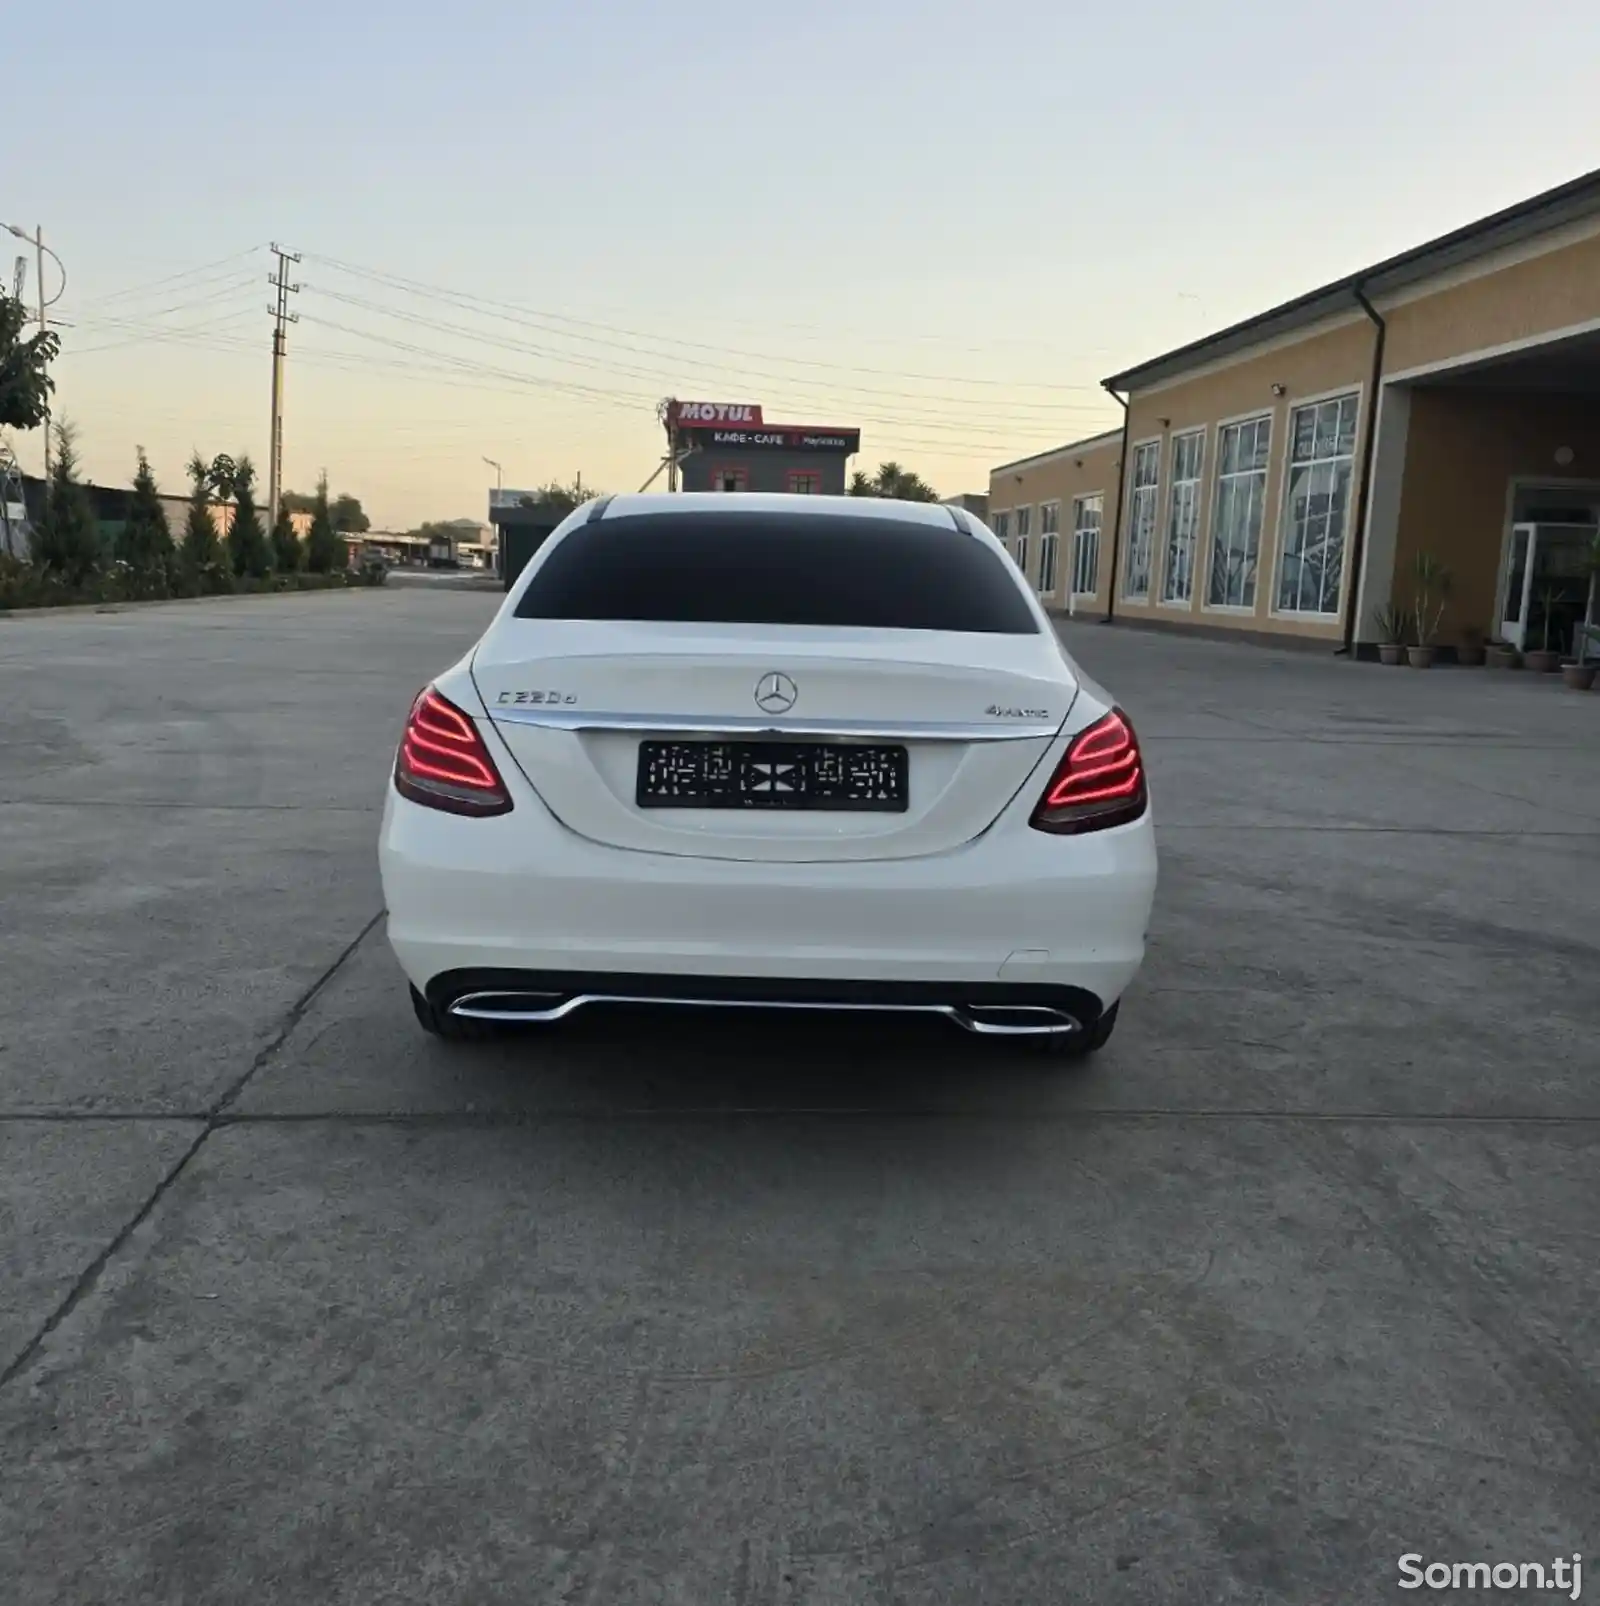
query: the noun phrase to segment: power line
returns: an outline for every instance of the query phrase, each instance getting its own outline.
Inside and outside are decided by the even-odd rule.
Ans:
[[[183,270],[142,284],[102,293],[80,300],[79,305],[94,306],[110,301],[137,297],[179,281],[211,274],[216,270],[248,258],[263,249],[259,244],[248,249],[193,268]]]
[[[665,357],[654,367],[629,367],[608,359],[541,346],[388,306],[309,283],[308,291],[360,310],[403,321],[501,349],[667,384],[681,377],[683,369],[700,369],[716,375],[746,375],[763,382],[775,379],[790,391],[814,391],[827,399],[819,405],[832,405],[838,397],[857,395],[872,398],[875,406],[884,398],[894,403],[898,413],[893,419],[878,417],[877,422],[908,423],[963,429],[982,423],[1012,429],[1017,411],[1037,412],[1065,422],[1072,414],[1101,413],[1103,408],[1080,402],[1014,402],[1003,415],[974,413],[971,399],[946,396],[926,398],[883,387],[828,383],[696,358]],[[658,354],[603,339],[594,344],[614,347],[652,361]]]
[[[495,367],[361,329],[308,313],[303,315],[301,322],[327,328],[449,365],[452,370],[470,374],[487,374],[538,390],[552,390],[600,400],[632,411],[646,399],[642,393],[621,391],[535,376]],[[1009,450],[1027,435],[1015,430],[987,437],[975,435],[969,426],[930,423],[923,425],[913,419],[906,427],[948,428],[960,434],[967,445],[988,450]],[[863,415],[863,421],[881,423],[895,431],[895,438],[904,443],[949,452],[953,443],[948,440],[934,440],[898,432],[908,421]],[[1060,431],[1035,430],[1037,440],[1055,440]]]
[[[533,319],[652,341],[658,344],[717,352],[762,361],[903,379],[998,388],[1101,394],[1099,384],[1008,380],[971,376],[925,374],[747,351],[718,344],[651,335],[594,320],[584,319],[439,287],[380,270],[371,269],[315,253],[307,253],[309,261],[423,297],[477,304],[499,314],[511,310]]]
[[[257,282],[254,273],[236,279],[200,295],[158,309],[117,309],[76,317],[75,327],[88,328],[107,323],[152,320],[239,295]]]

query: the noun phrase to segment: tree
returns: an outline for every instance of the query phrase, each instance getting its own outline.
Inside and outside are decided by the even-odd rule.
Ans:
[[[129,503],[127,519],[115,542],[115,556],[135,570],[145,573],[159,568],[172,553],[173,544],[156,483],[143,447],[138,447],[138,466]]]
[[[891,460],[881,464],[875,474],[870,476],[858,469],[853,475],[849,489],[849,495],[934,503],[939,500],[937,491],[916,473]]]
[[[570,486],[554,480],[521,499],[521,505],[543,507],[565,516],[579,506],[601,494],[597,489],[583,487],[580,480],[575,480]]]
[[[74,586],[83,584],[100,567],[101,551],[95,518],[87,494],[77,479],[78,466],[74,430],[64,421],[55,427],[56,455],[47,492],[44,516],[34,538],[33,556],[37,563]]]
[[[35,428],[48,419],[49,400],[55,386],[47,368],[59,350],[58,336],[49,331],[24,339],[22,335],[27,316],[23,303],[0,292],[0,426],[26,430]]]
[[[345,547],[333,526],[328,499],[327,478],[325,472],[319,480],[312,520],[306,543],[307,566],[313,573],[331,573],[345,566]]]
[[[213,459],[209,469],[209,483],[217,498],[224,504],[230,503],[234,498],[237,467],[234,459],[226,454],[220,454]]]
[[[228,536],[229,555],[234,576],[264,577],[271,570],[271,554],[253,498],[255,471],[248,456],[241,456],[232,466],[232,488],[235,506]]]
[[[346,534],[364,534],[371,529],[371,521],[365,514],[359,499],[345,492],[335,498],[331,507],[331,520],[335,531]]]
[[[180,555],[185,566],[197,576],[209,567],[217,564],[219,557],[219,543],[211,508],[212,466],[196,450],[191,457],[187,470],[191,483],[191,494]]]
[[[314,511],[316,503],[316,493],[302,493],[285,490],[280,492],[279,502],[281,507],[288,507],[291,512],[300,513],[310,513]]]
[[[271,535],[274,568],[281,574],[295,573],[300,569],[303,555],[300,541],[295,531],[291,509],[285,505],[281,497],[279,510]]]

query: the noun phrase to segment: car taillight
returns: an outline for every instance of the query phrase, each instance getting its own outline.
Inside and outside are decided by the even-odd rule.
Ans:
[[[1125,824],[1142,816],[1148,805],[1148,794],[1141,753],[1132,727],[1123,712],[1115,709],[1074,737],[1029,822],[1035,829],[1060,834],[1077,834]]]
[[[471,718],[430,687],[419,693],[411,709],[396,757],[393,782],[401,795],[418,804],[457,814],[480,817],[509,813],[513,803],[490,753]]]

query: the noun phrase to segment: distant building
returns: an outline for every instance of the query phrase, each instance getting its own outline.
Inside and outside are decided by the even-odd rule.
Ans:
[[[1284,638],[1375,652],[1414,605],[1419,565],[1445,567],[1453,583],[1438,599],[1437,637],[1448,653],[1488,634],[1515,646],[1572,651],[1592,596],[1588,562],[1600,534],[1600,169],[1104,379],[1127,408],[1117,429],[996,466],[990,476],[991,524],[1047,604],[1175,629]]]
[[[840,495],[845,493],[848,460],[860,450],[860,430],[853,427],[767,423],[760,405],[689,402],[669,402],[665,421],[669,451],[681,457],[680,482],[683,491],[746,492]]]
[[[497,488],[489,491],[489,520],[493,535],[493,565],[508,587],[525,564],[567,515],[564,507],[547,503],[537,491]]]
[[[944,505],[961,509],[971,514],[979,520],[986,523],[988,518],[989,498],[987,494],[975,493],[961,493],[954,496],[942,499]]]

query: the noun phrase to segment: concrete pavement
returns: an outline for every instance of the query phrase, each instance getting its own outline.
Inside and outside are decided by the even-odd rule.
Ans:
[[[426,587],[0,625],[0,1243],[0,1599],[33,1602],[625,1602],[702,1603],[1323,1602],[1388,1598],[1400,1556],[1528,1561],[1595,1549],[1600,1487],[1600,1220],[1593,1181],[1600,1152],[1600,698],[1487,671],[1413,672],[1069,624],[1068,641],[1127,704],[1156,782],[1164,872],[1149,966],[1094,1066],[1064,1075],[933,1029],[807,1023],[772,1039],[730,1022],[592,1022],[462,1055],[421,1038],[382,942],[372,838],[391,748],[410,695],[472,640],[494,597]]]

